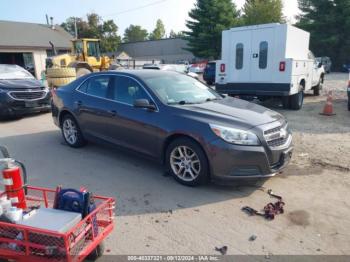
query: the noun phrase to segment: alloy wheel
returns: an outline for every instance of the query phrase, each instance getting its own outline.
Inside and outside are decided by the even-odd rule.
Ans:
[[[180,179],[184,181],[189,182],[194,181],[199,175],[201,171],[201,164],[198,155],[190,147],[184,146],[178,146],[173,149],[170,155],[170,165],[175,175]]]
[[[63,123],[63,133],[66,140],[69,144],[73,145],[77,142],[78,138],[78,132],[76,124],[70,119],[68,117]]]

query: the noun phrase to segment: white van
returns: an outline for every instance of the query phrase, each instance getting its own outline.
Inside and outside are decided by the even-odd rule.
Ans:
[[[232,95],[249,95],[256,96],[261,99],[268,97],[282,97],[283,106],[290,109],[299,110],[303,105],[304,92],[313,89],[315,95],[319,95],[323,83],[325,72],[321,63],[317,63],[314,56],[309,50],[309,44],[310,34],[307,32],[287,24],[268,24],[233,28],[222,32],[222,60],[217,62],[216,75],[216,90],[221,93]]]

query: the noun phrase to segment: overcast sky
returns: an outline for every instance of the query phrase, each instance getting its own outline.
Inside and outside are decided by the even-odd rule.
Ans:
[[[0,0],[0,20],[7,20],[40,23],[46,23],[45,13],[54,18],[54,22],[59,24],[69,17],[72,16],[82,17],[91,12],[96,12],[105,20],[110,19],[114,19],[119,28],[119,34],[123,34],[125,28],[132,24],[140,25],[149,31],[153,30],[157,19],[162,19],[166,27],[167,33],[172,29],[176,31],[186,30],[185,21],[188,17],[189,10],[193,7],[196,0],[131,0],[127,1],[123,0],[62,0],[55,1],[43,0]],[[284,0],[284,13],[287,18],[291,19],[298,13],[297,0]],[[245,0],[233,0],[239,8],[244,4]]]

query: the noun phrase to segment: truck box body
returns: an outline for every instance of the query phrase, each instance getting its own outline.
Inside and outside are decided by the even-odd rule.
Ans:
[[[300,92],[300,85],[304,83],[304,90],[310,90],[319,80],[319,76],[313,75],[314,61],[310,56],[309,45],[310,34],[307,32],[287,24],[268,24],[264,25],[249,26],[234,28],[222,32],[222,60],[217,62],[216,77],[216,88],[218,92],[233,95],[282,96],[289,96]]]

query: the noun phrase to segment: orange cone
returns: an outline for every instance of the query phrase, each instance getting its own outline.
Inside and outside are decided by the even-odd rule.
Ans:
[[[333,100],[332,91],[329,91],[328,95],[327,96],[326,104],[322,113],[319,114],[326,116],[331,116],[336,115],[333,111]]]

